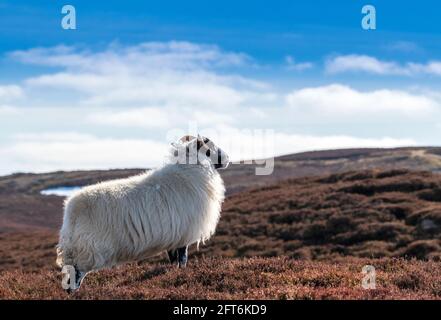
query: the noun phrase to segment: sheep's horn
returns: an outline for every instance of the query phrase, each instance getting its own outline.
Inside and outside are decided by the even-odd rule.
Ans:
[[[185,135],[187,136],[183,136],[180,140],[182,142],[190,141],[196,138],[196,137],[189,135]]]

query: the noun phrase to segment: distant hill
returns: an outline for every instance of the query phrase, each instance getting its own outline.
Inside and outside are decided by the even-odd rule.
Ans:
[[[41,191],[47,188],[59,186],[83,186],[111,179],[123,178],[143,171],[139,169],[129,170],[89,171],[61,172],[57,172],[41,174],[21,173],[0,177],[0,233],[23,230],[36,230],[40,231],[55,230],[61,226],[62,218],[62,209],[64,198],[56,196],[45,196],[40,194]]]
[[[376,148],[374,149],[349,149],[318,151],[300,153],[282,156],[275,158],[275,163],[273,175],[263,176],[254,176],[255,165],[244,165],[237,164],[233,165],[222,174],[225,180],[230,194],[248,188],[246,187],[262,185],[276,182],[284,179],[331,174],[349,171],[376,169],[386,170],[401,169],[407,169],[415,171],[420,171],[441,172],[441,148],[437,147],[411,147],[407,148],[383,149]]]

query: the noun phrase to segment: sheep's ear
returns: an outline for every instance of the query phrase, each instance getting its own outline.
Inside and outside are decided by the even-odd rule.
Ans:
[[[183,136],[180,140],[182,142],[187,142],[192,140],[196,138],[195,137],[190,135],[185,135],[187,136]]]
[[[205,136],[201,136],[199,133],[198,135],[198,139],[196,139],[202,143],[200,144],[205,144],[206,146],[206,144],[209,140],[210,139],[203,137]]]
[[[176,142],[172,142],[171,145],[172,146],[175,148],[178,148],[178,144]]]

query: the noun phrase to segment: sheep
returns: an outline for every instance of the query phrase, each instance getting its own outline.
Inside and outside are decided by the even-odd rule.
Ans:
[[[138,261],[167,251],[170,262],[180,267],[185,267],[187,262],[188,246],[195,243],[203,243],[213,235],[220,217],[221,205],[224,199],[225,189],[223,181],[217,169],[227,168],[229,161],[228,155],[207,138],[199,136],[185,136],[172,146],[168,161],[161,167],[133,177],[109,181],[85,187],[72,195],[65,201],[63,222],[57,247],[57,265],[61,267],[68,266],[75,272],[67,275],[68,291],[77,290],[88,272],[111,267],[131,261]]]

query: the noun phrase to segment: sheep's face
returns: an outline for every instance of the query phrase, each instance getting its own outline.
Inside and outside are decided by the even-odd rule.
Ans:
[[[205,137],[197,135],[199,137],[185,136],[180,139],[180,143],[182,143],[185,147],[185,158],[184,162],[192,164],[198,163],[199,164],[210,163],[216,169],[223,169],[229,166],[229,157],[222,149],[215,145],[213,141]],[[177,148],[175,152],[175,157],[179,157],[178,152],[183,148]],[[181,156],[178,163],[182,163],[182,158]],[[172,144],[176,147],[178,145]]]
[[[204,158],[211,162],[212,165],[217,169],[224,169],[228,167],[229,163],[229,158],[227,154],[220,148],[214,144],[214,142],[205,137],[199,136],[196,140],[199,159]]]

